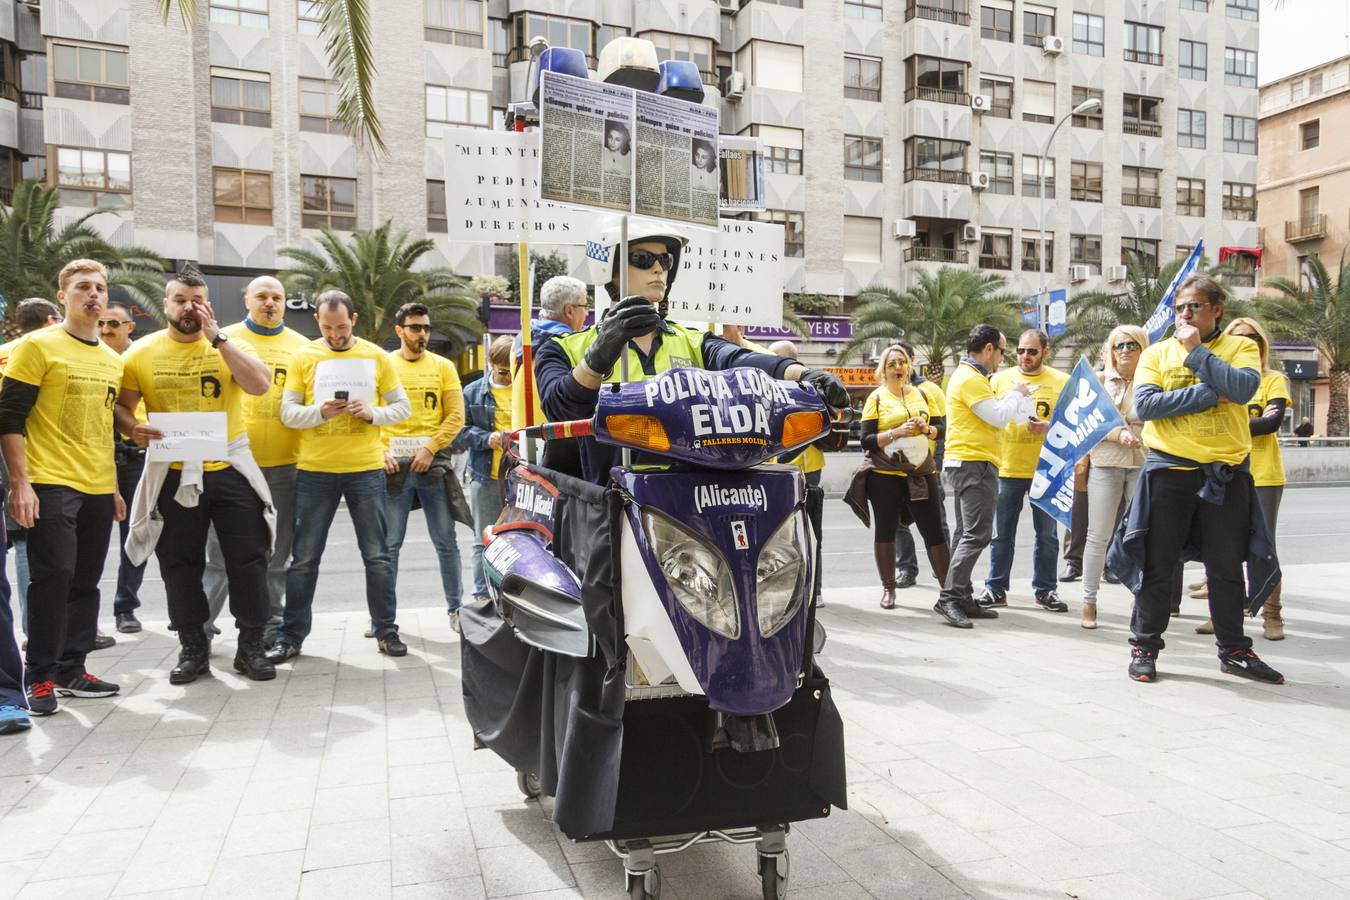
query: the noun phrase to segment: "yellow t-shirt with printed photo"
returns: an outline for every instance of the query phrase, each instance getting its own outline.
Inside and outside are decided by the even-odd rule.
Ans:
[[[923,420],[925,424],[930,420],[931,413],[927,398],[921,390],[906,382],[901,396],[897,396],[886,386],[879,387],[870,394],[864,403],[860,421],[877,421],[877,432],[883,432],[899,426],[917,416]],[[905,473],[891,470],[878,470],[879,474],[885,474],[906,477]]]
[[[38,397],[26,420],[25,456],[27,473],[33,484],[60,485],[88,494],[112,494],[117,486],[113,450],[113,410],[123,379],[124,360],[99,340],[91,344],[71,335],[62,326],[33,332],[15,344],[4,371],[4,378],[38,387]]]
[[[384,442],[381,428],[354,416],[340,414],[315,427],[301,430],[298,468],[305,471],[346,474],[384,468]],[[331,360],[370,360],[376,386],[376,399],[372,405],[383,405],[384,395],[398,388],[400,383],[388,353],[376,344],[357,337],[353,346],[343,351],[333,350],[322,337],[307,344],[295,353],[288,372],[284,390],[303,395],[303,404],[310,406],[332,399],[328,397],[316,398],[314,392],[316,368],[324,362]]]
[[[258,334],[241,322],[222,329],[233,342],[242,342],[250,345],[271,373],[271,386],[266,394],[259,396],[241,393],[242,411],[252,453],[257,464],[262,467],[270,467],[295,464],[298,457],[300,433],[283,425],[279,416],[283,389],[291,360],[296,352],[309,343],[309,339],[288,327],[274,335]]]
[[[1234,466],[1238,465],[1249,455],[1252,445],[1247,404],[1221,400],[1217,406],[1200,412],[1146,421],[1142,435],[1143,443],[1150,449],[1200,463],[1219,462]],[[1199,382],[1198,376],[1184,364],[1189,352],[1175,337],[1146,347],[1141,356],[1134,380],[1136,389],[1142,385],[1157,385],[1167,392],[1193,386]],[[1206,345],[1218,358],[1234,368],[1260,371],[1260,355],[1256,344],[1248,338],[1222,334]]]
[[[434,455],[448,446],[463,425],[464,409],[461,381],[453,364],[446,358],[428,351],[415,361],[405,360],[400,347],[389,354],[397,376],[410,400],[411,414],[408,419],[382,429],[385,449],[389,449],[391,437],[419,438],[422,447]]]
[[[1287,482],[1277,433],[1252,435],[1251,463],[1250,468],[1256,486],[1281,486]],[[1262,375],[1261,383],[1256,394],[1248,401],[1247,408],[1250,419],[1261,418],[1267,406],[1276,400],[1283,399],[1287,406],[1292,403],[1286,377],[1280,372],[1267,372]]]
[[[1003,431],[987,423],[974,412],[973,407],[982,401],[997,399],[988,378],[972,366],[962,362],[951,376],[946,393],[948,415],[945,462],[989,462],[997,466],[1001,463]]]
[[[245,392],[235,381],[221,353],[202,337],[189,343],[174,340],[166,329],[134,342],[123,357],[125,367],[122,388],[140,393],[148,413],[168,412],[173,413],[222,412],[226,414],[228,440],[233,441],[246,431],[241,399]],[[218,460],[205,462],[205,471],[217,471],[229,467],[229,462]],[[252,347],[242,339],[231,338],[231,342],[243,352],[257,356]],[[181,463],[174,463],[173,468],[181,469]]]
[[[998,397],[1007,396],[1015,382],[1025,382],[1034,389],[1031,397],[1037,418],[1047,422],[1052,417],[1060,394],[1069,377],[1065,372],[1044,365],[1036,375],[1028,375],[1015,367],[1001,370],[991,378],[991,386]],[[1032,479],[1036,469],[1044,436],[1031,433],[1026,423],[1012,422],[1004,430],[1002,458],[1000,462],[999,477]]]

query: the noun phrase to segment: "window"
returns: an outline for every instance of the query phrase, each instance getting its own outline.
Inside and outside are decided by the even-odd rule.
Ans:
[[[447,201],[444,181],[436,180],[427,180],[426,185],[427,229],[428,233],[448,233],[448,218]]]
[[[800,93],[802,89],[802,73],[803,47],[759,40],[753,40],[737,53],[737,69],[748,74],[749,83],[753,86]]]
[[[917,180],[956,184],[968,183],[968,173],[966,161],[967,143],[943,139],[915,136],[905,140],[905,181]]]
[[[1013,81],[1009,79],[992,77],[982,77],[980,81],[980,93],[991,97],[990,115],[1010,119],[1014,97]]]
[[[508,66],[508,57],[511,51],[510,42],[510,31],[506,19],[488,19],[488,32],[493,66],[497,68],[504,68]]]
[[[1181,0],[1180,8],[1204,12],[1209,12],[1209,0]]]
[[[268,0],[210,0],[210,11],[209,18],[212,23],[227,24],[266,29],[268,25]]]
[[[53,82],[52,95],[56,97],[128,105],[129,101],[128,76],[128,52],[124,49],[117,49],[94,46],[66,44],[53,42],[50,47]]]
[[[1234,152],[1255,155],[1257,151],[1257,118],[1225,115],[1223,122],[1223,134],[1224,138],[1223,149],[1227,152]]]
[[[1296,103],[1302,101],[1304,97],[1304,83],[1301,81],[1295,81],[1290,86],[1290,101]]]
[[[324,133],[345,133],[344,125],[336,118],[339,97],[336,83],[332,81],[306,78],[299,78],[300,100],[300,130]]]
[[[1093,274],[1101,275],[1102,257],[1102,239],[1100,235],[1071,234],[1070,250],[1071,254],[1070,264],[1087,266]]]
[[[1323,88],[1323,77],[1320,73],[1309,77],[1308,84],[1308,90],[1309,96],[1315,96],[1321,93]]]
[[[1180,40],[1180,49],[1179,74],[1181,78],[1193,80],[1205,81],[1207,77],[1207,43],[1187,40]]]
[[[991,193],[1009,195],[1014,194],[1013,161],[1013,155],[1009,153],[1000,153],[983,150],[980,154],[980,170],[988,174],[990,178],[990,184],[988,189]]]
[[[869,182],[880,182],[882,178],[882,139],[844,135],[844,179]]]
[[[1025,154],[1022,157],[1022,192],[1025,197],[1039,197],[1038,168],[1042,157]],[[1044,165],[1043,179],[1046,199],[1053,199],[1055,195],[1055,158],[1046,158]]]
[[[1076,53],[1100,57],[1104,56],[1104,18],[1100,16],[1075,12],[1073,18],[1072,51]]]
[[[1183,260],[1187,259],[1194,248],[1194,245],[1183,245],[1177,244],[1175,250],[1175,260]]]
[[[711,85],[716,84],[716,76],[713,63],[713,43],[711,39],[656,31],[651,31],[640,34],[655,44],[659,61],[676,60],[693,62],[701,73],[704,83]]]
[[[1010,3],[1008,8],[981,6],[981,38],[986,39],[1007,42],[1012,42],[1013,13]]]
[[[1205,111],[1200,110],[1180,109],[1178,115],[1178,146],[1199,149],[1205,149],[1206,145],[1207,115]]]
[[[1163,98],[1124,94],[1122,107],[1123,131],[1127,134],[1151,136],[1161,136],[1162,129],[1160,116]]]
[[[1124,25],[1124,57],[1125,61],[1161,66],[1163,62],[1162,47],[1162,28],[1128,21]]]
[[[130,157],[128,153],[69,147],[49,147],[50,158],[54,158],[55,186],[61,189],[62,206],[95,207],[130,207],[131,176],[130,171]]]
[[[270,83],[265,76],[259,77],[251,73],[247,76],[216,70],[211,74],[211,121],[219,123],[263,127],[271,127],[270,102]]]
[[[1055,83],[1024,79],[1023,84],[1024,91],[1022,104],[1024,121],[1047,123],[1053,123],[1055,110]]]
[[[881,101],[882,73],[882,62],[881,58],[850,55],[844,56],[844,96],[848,98],[871,101]]]
[[[764,150],[764,164],[766,173],[797,175],[803,174],[803,134],[801,130],[767,125],[755,125],[752,133],[761,139]]]
[[[844,0],[844,17],[849,18],[876,21],[882,21],[882,0]]]
[[[1102,130],[1104,121],[1104,102],[1094,110],[1084,114],[1075,114],[1072,118],[1072,126],[1096,130]],[[1072,91],[1072,108],[1076,108],[1084,102],[1090,99],[1096,99],[1100,102],[1104,100],[1103,90],[1099,89],[1079,86],[1073,86]]]
[[[48,91],[48,56],[44,53],[25,53],[20,55],[19,70],[20,103],[24,108],[41,109],[44,104],[43,99]]]
[[[906,102],[917,99],[965,105],[970,101],[966,92],[966,81],[967,63],[963,62],[916,55],[906,59]]]
[[[779,224],[784,226],[785,256],[792,258],[804,258],[804,213],[800,212],[770,209],[762,212],[753,213],[753,220]]]
[[[1227,16],[1253,21],[1259,20],[1259,0],[1227,0]]]
[[[625,26],[609,25],[601,25],[598,30],[596,38],[596,47],[602,49],[611,41],[617,38],[631,36],[631,29]]]
[[[1040,271],[1040,252],[1042,244],[1042,234],[1022,231],[1022,270],[1032,272]],[[1044,244],[1046,257],[1045,266],[1045,271],[1052,272],[1054,268],[1054,242],[1053,235],[1044,235]]]
[[[1225,50],[1225,83],[1231,85],[1256,88],[1257,84],[1257,51],[1228,47]]]
[[[297,31],[302,34],[312,35],[316,36],[321,34],[322,28],[322,7],[321,0],[297,0]]]
[[[984,229],[981,234],[981,247],[979,259],[979,267],[983,269],[1008,270],[1012,269],[1012,234],[995,232]]]
[[[353,230],[355,226],[355,211],[356,181],[352,179],[307,175],[301,175],[302,199],[302,228],[319,228],[325,226],[338,230]]]
[[[481,0],[424,0],[424,40],[467,47],[483,47],[483,35],[485,24],[485,3]],[[553,45],[572,46],[564,41],[555,41],[551,32],[535,32],[542,33],[549,37]]]
[[[1090,202],[1102,203],[1102,164],[1098,162],[1078,161],[1071,161],[1071,199]]]
[[[426,137],[441,138],[445,127],[463,125],[486,128],[491,128],[491,94],[487,92],[447,86],[427,85],[425,89],[426,97]]]
[[[1320,206],[1320,189],[1315,187],[1299,191],[1300,230],[1300,234],[1319,233],[1318,229]]]
[[[1224,182],[1222,188],[1222,200],[1223,218],[1231,220],[1246,221],[1256,221],[1256,211],[1255,184],[1245,183]]]
[[[39,156],[22,156],[20,162],[20,178],[26,180],[34,180],[47,183],[48,177],[48,161],[46,155]]]
[[[1025,5],[1023,12],[1023,40],[1025,45],[1041,48],[1043,37],[1055,35],[1055,13],[1053,9]]]
[[[1159,241],[1154,239],[1121,237],[1121,265],[1128,265],[1132,254],[1136,257],[1137,263],[1143,266],[1148,270],[1156,272],[1159,266]]]
[[[213,168],[214,194],[214,218],[217,223],[271,226],[273,222],[272,212],[273,206],[271,173],[227,168]]]
[[[1300,142],[1302,150],[1314,149],[1320,145],[1320,119],[1300,124]]]
[[[1122,205],[1155,208],[1161,208],[1161,199],[1160,186],[1161,170],[1157,169],[1129,166],[1122,166]]]
[[[533,37],[542,35],[548,39],[550,46],[566,47],[581,51],[588,59],[589,64],[593,66],[595,61],[595,27],[589,22],[584,20],[536,13],[517,13],[512,18],[513,39],[507,63],[527,61],[530,57],[529,42]],[[648,37],[659,47],[664,46],[669,53],[669,41],[659,41],[661,33],[653,32]]]
[[[845,216],[843,234],[844,239],[843,260],[854,262],[879,263],[881,259],[881,248],[882,220],[878,218]]]

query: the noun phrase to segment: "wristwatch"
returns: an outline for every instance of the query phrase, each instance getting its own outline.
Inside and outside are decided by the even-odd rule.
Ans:
[[[223,344],[229,341],[228,335],[221,331],[211,341],[211,347],[216,348]]]

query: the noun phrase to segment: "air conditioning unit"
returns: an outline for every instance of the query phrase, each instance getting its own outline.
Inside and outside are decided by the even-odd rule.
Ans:
[[[724,99],[731,101],[739,101],[743,96],[745,88],[745,76],[743,72],[735,71],[731,71],[727,77],[725,84],[725,89],[723,93]]]
[[[1074,283],[1080,283],[1088,280],[1090,276],[1090,267],[1085,265],[1072,265],[1069,269],[1069,273],[1070,281]]]
[[[916,234],[916,223],[910,219],[895,219],[893,225],[893,234],[896,239],[913,238]]]
[[[973,190],[985,190],[989,188],[990,184],[990,174],[981,170],[970,174],[970,184]]]
[[[739,7],[739,0],[720,0],[720,7],[724,10],[736,11]]]
[[[991,108],[992,102],[992,95],[975,94],[970,97],[970,103],[972,110],[978,113],[986,112]]]
[[[981,241],[981,233],[980,228],[977,224],[967,223],[962,225],[962,241],[968,243],[974,243]]]
[[[1117,265],[1115,266],[1110,266],[1106,268],[1106,280],[1113,283],[1125,281],[1127,275],[1127,267],[1123,265]]]
[[[1064,42],[1063,38],[1056,35],[1043,35],[1041,41],[1042,51],[1044,55],[1055,56],[1064,53]]]

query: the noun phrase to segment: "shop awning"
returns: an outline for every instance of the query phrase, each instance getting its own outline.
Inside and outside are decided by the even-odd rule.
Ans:
[[[1228,258],[1235,255],[1245,255],[1253,257],[1255,263],[1257,267],[1261,267],[1263,250],[1258,247],[1222,246],[1219,252],[1219,263],[1221,264],[1227,261]]]

